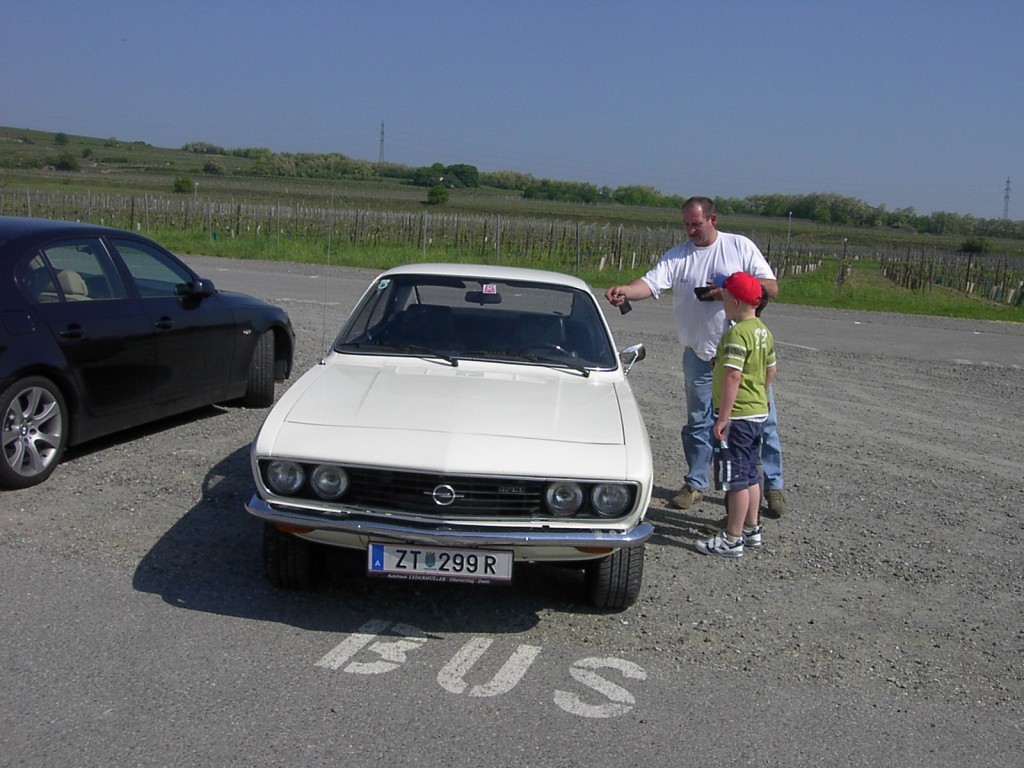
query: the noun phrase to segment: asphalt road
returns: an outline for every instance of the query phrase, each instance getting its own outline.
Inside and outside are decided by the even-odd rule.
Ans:
[[[349,578],[341,562],[325,590],[310,594],[281,593],[264,583],[258,562],[259,526],[239,508],[250,488],[244,452],[261,415],[219,410],[119,437],[71,457],[42,490],[0,494],[0,558],[6,575],[0,584],[0,766],[392,766],[618,766],[739,765],[782,766],[1018,766],[1024,742],[1018,708],[980,708],[800,677],[762,679],[748,664],[706,666],[692,663],[671,650],[674,639],[700,626],[700,614],[661,620],[642,606],[616,615],[592,612],[578,599],[579,581],[554,569],[526,570],[512,588],[415,586]],[[777,343],[797,349],[879,354],[958,365],[1024,366],[1024,333],[1016,326],[808,310],[779,304],[771,308]],[[286,307],[300,331],[299,373],[316,359],[364,288],[371,272],[192,258],[187,260],[221,287],[261,295]],[[608,314],[621,346],[641,338],[671,358],[671,303],[650,303],[627,317]],[[676,552],[664,547],[648,574],[666,573]]]

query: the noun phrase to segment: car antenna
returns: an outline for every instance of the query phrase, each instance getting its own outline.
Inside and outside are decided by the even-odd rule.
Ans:
[[[332,237],[334,221],[334,191],[332,188],[331,193],[331,199],[330,210],[328,214],[328,232],[327,241],[326,262],[324,278],[324,289],[323,310],[321,351],[325,353],[321,356],[320,363],[323,366],[326,362],[326,329],[327,321],[329,280],[331,260],[331,253]]]

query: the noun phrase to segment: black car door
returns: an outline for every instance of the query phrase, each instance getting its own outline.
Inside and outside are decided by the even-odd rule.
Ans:
[[[99,239],[80,238],[52,243],[42,248],[24,264],[23,269],[32,277],[24,282],[35,310],[53,334],[77,383],[85,409],[94,416],[105,416],[149,407],[155,360],[155,337],[152,326],[137,300],[129,296],[118,273]]]
[[[224,398],[235,352],[234,317],[229,307],[214,293],[200,293],[195,290],[196,276],[172,255],[147,242],[127,238],[111,237],[109,241],[123,262],[156,335],[156,366],[153,385],[153,402],[158,405],[171,404],[187,407],[215,402]]]

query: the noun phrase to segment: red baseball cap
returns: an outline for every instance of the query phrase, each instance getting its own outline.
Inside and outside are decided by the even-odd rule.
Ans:
[[[743,272],[735,272],[728,276],[717,275],[713,279],[713,284],[718,287],[723,288],[739,300],[753,307],[757,307],[761,303],[762,293],[762,286],[759,280],[750,274]]]

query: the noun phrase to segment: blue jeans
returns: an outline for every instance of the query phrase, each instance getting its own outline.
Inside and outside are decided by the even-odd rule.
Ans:
[[[707,491],[710,486],[709,476],[713,451],[712,442],[712,428],[714,421],[712,398],[712,376],[713,368],[710,362],[702,360],[691,348],[685,348],[683,354],[683,366],[687,419],[681,430],[681,436],[684,456],[688,469],[683,481],[698,491]],[[777,430],[777,416],[773,393],[769,388],[769,415],[764,427],[761,451],[761,460],[765,489],[779,489],[783,487],[781,447]]]
[[[763,475],[764,490],[782,490],[783,484],[782,452],[777,429],[777,414],[772,387],[769,387],[769,414],[764,426],[760,455]]]

